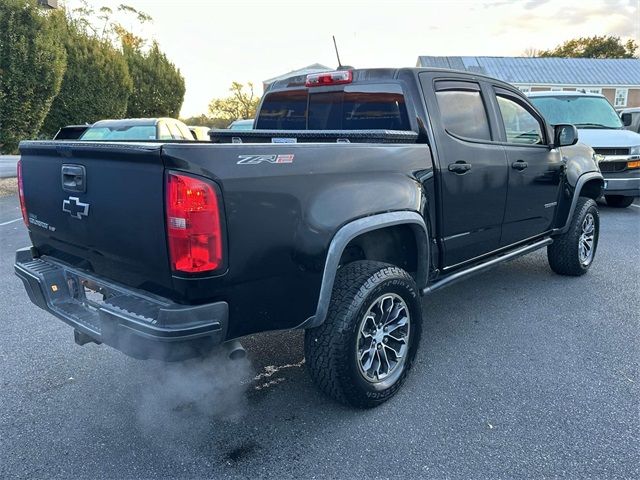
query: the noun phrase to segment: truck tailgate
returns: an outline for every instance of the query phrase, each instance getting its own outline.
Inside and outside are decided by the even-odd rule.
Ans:
[[[171,289],[171,274],[167,251],[164,208],[164,173],[160,144],[117,144],[41,142],[22,142],[21,147],[23,180],[30,234],[34,246],[40,254],[54,257],[76,267],[95,273],[136,288],[141,288],[161,294]]]

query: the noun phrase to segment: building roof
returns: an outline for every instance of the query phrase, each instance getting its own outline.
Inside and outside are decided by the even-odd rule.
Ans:
[[[270,84],[276,81],[285,79],[291,77],[304,75],[321,72],[330,71],[335,70],[319,63],[315,63],[304,67],[263,81],[263,83],[265,86]]]
[[[469,71],[494,77],[510,83],[519,84],[567,85],[586,86],[590,85],[599,86],[609,85],[616,86],[640,86],[640,59],[603,59],[581,58],[562,58],[548,57],[540,58],[520,57],[420,56],[417,63],[417,67],[433,67]]]

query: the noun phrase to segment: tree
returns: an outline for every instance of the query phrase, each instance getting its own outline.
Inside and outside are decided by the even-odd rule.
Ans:
[[[136,30],[153,20],[151,16],[126,4],[120,4],[115,11],[107,6],[102,6],[97,11],[89,4],[88,0],[80,0],[78,6],[66,12],[69,22],[78,30],[83,32],[88,36],[112,43],[114,47],[119,48],[122,43],[137,49],[143,48],[147,42],[145,38],[135,34],[131,31],[132,27],[128,29],[123,26],[123,22],[135,26]]]
[[[183,102],[186,89],[184,79],[179,70],[168,59],[165,54],[161,52],[157,43],[154,41],[149,52],[145,54],[139,49],[123,43],[124,53],[133,82],[133,89],[127,109],[127,117],[158,117],[165,116],[177,118]]]
[[[63,23],[62,11],[44,12],[39,9],[35,0],[1,0],[0,5],[0,151],[14,153],[20,140],[36,136],[55,97],[60,89],[66,65],[66,52],[57,27]]]
[[[229,121],[254,118],[261,97],[255,95],[253,83],[248,82],[246,87],[241,83],[233,81],[229,90],[232,96],[219,99],[213,99],[209,105],[209,111],[212,116],[216,118],[221,118]]]
[[[72,124],[92,123],[98,120],[108,118],[121,118],[126,114],[128,101],[132,88],[132,83],[127,63],[123,55],[108,42],[80,31],[73,23],[67,26],[65,45],[68,59],[61,90],[53,102],[40,133],[51,136],[62,126]]]
[[[619,37],[611,36],[601,36],[583,37],[570,40],[553,49],[538,52],[538,56],[543,57],[570,57],[593,58],[634,58],[638,47],[635,41],[630,39],[623,43]]]
[[[97,11],[86,0],[82,0],[78,7],[66,12],[66,46],[69,57],[69,64],[60,94],[55,100],[46,122],[43,133],[51,135],[64,124],[91,122],[106,118],[177,116],[183,101],[185,90],[184,80],[180,73],[160,50],[155,41],[145,54],[147,39],[131,31],[133,27],[125,28],[123,24],[134,24],[137,33],[144,24],[153,21],[149,15],[125,4],[120,4],[115,11],[107,6],[100,7]]]
[[[145,46],[146,40],[142,37],[135,34],[121,24],[116,22],[112,26],[111,30],[117,37],[123,45],[139,51]],[[118,7],[118,12],[127,14],[134,17],[140,26],[152,21],[152,17],[144,12],[134,8],[125,4],[120,4]],[[111,20],[111,14],[113,13],[110,9],[103,7],[101,10],[105,23],[105,28],[102,32],[110,32],[106,27],[107,23]]]
[[[203,115],[188,117],[180,120],[187,125],[192,126],[205,126],[211,128],[225,128],[229,125],[230,121],[226,119],[216,118],[212,118],[202,114]]]

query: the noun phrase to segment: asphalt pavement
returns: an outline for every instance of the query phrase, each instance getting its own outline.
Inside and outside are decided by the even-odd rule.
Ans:
[[[0,155],[0,178],[8,178],[16,176],[16,169],[17,163],[20,157],[19,155]]]
[[[424,301],[425,329],[415,368],[398,396],[375,410],[363,411],[340,406],[317,392],[304,369],[301,331],[252,336],[244,341],[251,363],[200,362],[174,366],[131,359],[108,347],[93,345],[75,346],[71,328],[32,305],[12,269],[14,250],[29,243],[15,196],[0,199],[0,478],[363,478],[639,478],[640,433],[640,205],[617,211],[601,205],[602,231],[596,259],[588,275],[575,279],[552,274],[543,250],[429,296]]]

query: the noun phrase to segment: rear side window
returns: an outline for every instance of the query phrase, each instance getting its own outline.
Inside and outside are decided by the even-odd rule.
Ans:
[[[328,92],[316,92],[304,90],[271,93],[266,97],[257,120],[257,129],[339,130],[411,130],[404,97],[398,84],[377,88],[371,84],[356,87],[347,87],[343,90]]]
[[[462,90],[444,90],[435,92],[444,127],[451,134],[465,138],[491,141],[491,136],[490,129],[487,115],[480,91]]]

